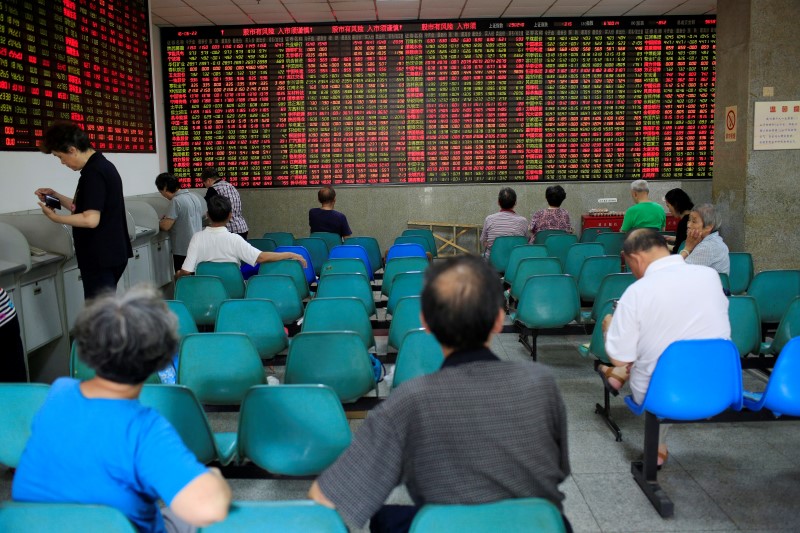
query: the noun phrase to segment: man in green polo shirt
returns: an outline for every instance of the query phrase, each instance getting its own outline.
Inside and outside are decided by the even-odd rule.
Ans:
[[[620,232],[626,233],[634,229],[641,228],[652,228],[660,231],[664,229],[666,220],[666,214],[664,208],[657,203],[649,200],[649,186],[645,180],[635,180],[631,185],[631,193],[634,203],[625,213]]]

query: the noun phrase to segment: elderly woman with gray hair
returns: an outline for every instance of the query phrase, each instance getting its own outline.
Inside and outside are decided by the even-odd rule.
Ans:
[[[710,267],[721,273],[730,274],[730,267],[729,250],[719,234],[720,220],[719,214],[712,204],[707,203],[693,208],[689,217],[687,236],[684,249],[680,253],[688,264],[702,265]]]

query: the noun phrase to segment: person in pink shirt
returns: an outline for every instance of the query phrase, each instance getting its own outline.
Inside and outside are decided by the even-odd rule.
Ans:
[[[563,230],[569,233],[573,233],[573,229],[571,225],[569,214],[566,210],[560,207],[566,197],[565,190],[559,184],[546,188],[546,199],[548,203],[548,208],[536,211],[532,214],[529,229],[531,234],[529,242],[533,243],[537,232],[541,230],[552,229]]]

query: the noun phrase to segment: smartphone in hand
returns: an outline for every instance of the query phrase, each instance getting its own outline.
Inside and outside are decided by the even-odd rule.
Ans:
[[[53,196],[45,194],[44,197],[44,202],[46,206],[54,210],[61,209],[61,203],[59,199]]]

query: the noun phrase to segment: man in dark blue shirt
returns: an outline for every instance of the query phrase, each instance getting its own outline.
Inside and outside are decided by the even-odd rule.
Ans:
[[[313,208],[309,210],[309,224],[311,232],[327,232],[339,234],[343,239],[349,237],[352,233],[345,215],[338,211],[334,210],[336,198],[335,190],[329,186],[321,188],[318,194],[318,199],[321,205],[319,208]]]

